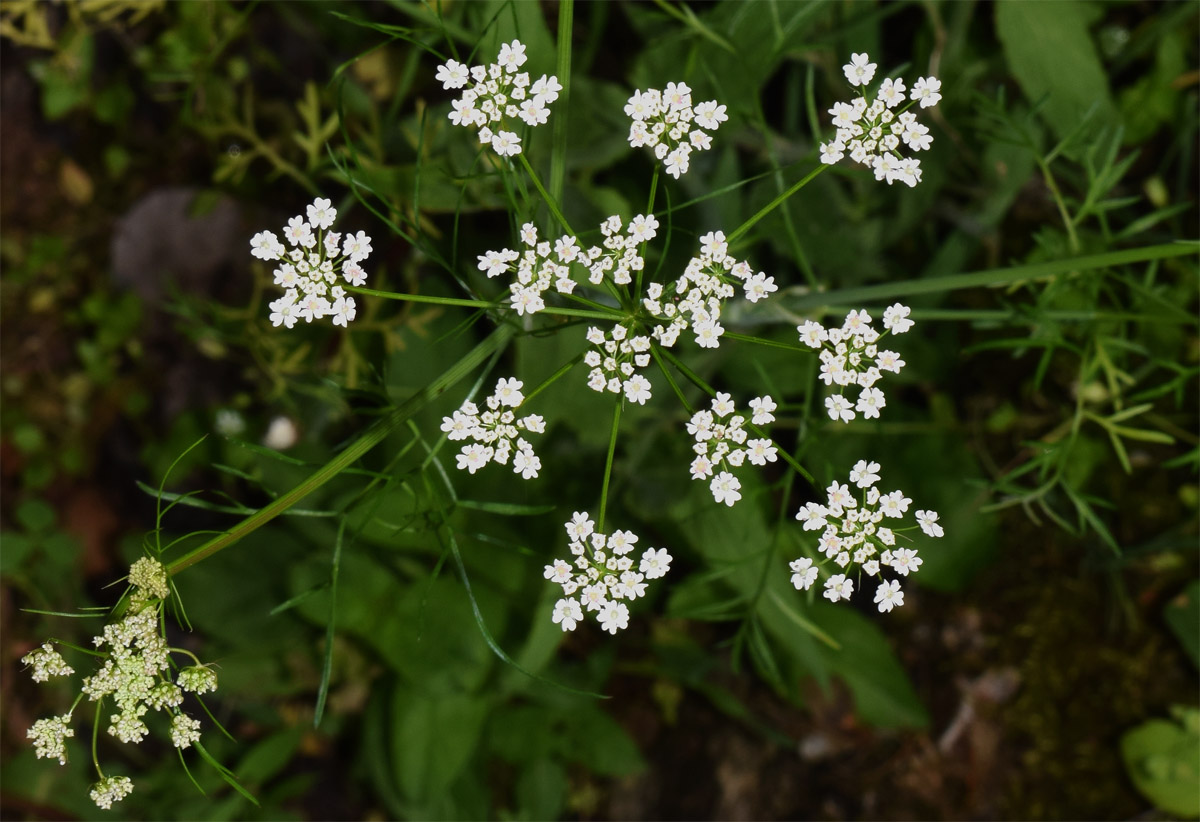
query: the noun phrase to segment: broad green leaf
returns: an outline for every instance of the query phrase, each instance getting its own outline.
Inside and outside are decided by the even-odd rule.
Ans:
[[[1076,130],[1086,114],[1095,106],[1094,121],[1096,125],[1114,125],[1120,121],[1111,97],[1108,82],[1089,30],[1098,12],[1092,4],[1073,0],[1049,3],[1020,0],[1003,0],[996,5],[995,18],[997,34],[1003,46],[1009,69],[1030,101],[1036,104],[1046,98],[1041,113],[1059,138],[1064,138]]]
[[[1195,731],[1195,709],[1188,709],[1193,716],[1191,729],[1163,719],[1149,720],[1128,732],[1121,738],[1121,753],[1128,773],[1138,790],[1158,808],[1170,814],[1186,818],[1200,817],[1200,736]]]
[[[466,694],[450,694],[428,695],[397,686],[392,699],[392,759],[396,781],[409,799],[419,803],[426,803],[439,798],[450,788],[475,751],[490,706],[483,697]]]
[[[1192,583],[1164,606],[1163,616],[1168,625],[1194,664],[1200,668],[1200,579]]]

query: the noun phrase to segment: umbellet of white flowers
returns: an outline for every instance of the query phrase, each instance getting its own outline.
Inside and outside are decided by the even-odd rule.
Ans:
[[[598,392],[624,393],[627,400],[642,405],[652,397],[651,384],[645,376],[636,373],[636,369],[645,369],[650,363],[651,338],[644,335],[630,334],[629,326],[617,323],[607,333],[597,327],[590,327],[587,332],[587,340],[596,347],[584,355],[584,364],[590,368],[588,386]]]
[[[131,588],[125,612],[120,619],[105,626],[102,633],[92,641],[104,660],[95,674],[85,677],[72,709],[61,716],[37,720],[26,735],[33,743],[36,756],[67,762],[65,740],[76,735],[70,724],[74,708],[85,697],[102,704],[110,698],[118,711],[109,715],[108,733],[122,742],[140,743],[150,731],[143,718],[151,708],[172,715],[170,735],[175,748],[186,749],[200,739],[200,723],[180,710],[185,691],[199,694],[216,689],[216,673],[210,668],[198,663],[181,669],[172,682],[170,654],[178,650],[167,647],[162,628],[163,606],[171,591],[166,570],[158,560],[145,556],[132,564],[128,578]],[[32,669],[32,678],[39,683],[53,676],[69,676],[75,672],[49,642],[23,657],[22,662]],[[100,780],[93,785],[90,796],[100,808],[108,809],[133,791],[133,782],[126,776],[106,776],[99,771]]]
[[[594,522],[585,512],[576,512],[565,524],[574,561],[558,559],[545,567],[544,578],[562,586],[564,595],[553,607],[552,621],[566,631],[573,631],[584,618],[585,611],[594,614],[602,629],[612,634],[629,626],[629,610],[626,602],[645,596],[646,581],[662,577],[668,572],[672,559],[666,549],[649,548],[643,552],[636,566],[633,554],[638,537],[630,531],[617,530],[608,535],[596,531]]]
[[[367,278],[360,264],[372,251],[371,240],[363,231],[344,235],[326,230],[336,221],[337,212],[328,199],[318,198],[307,209],[307,220],[299,215],[290,219],[282,232],[291,248],[286,248],[271,231],[258,232],[251,240],[252,254],[259,259],[281,263],[274,271],[274,284],[285,290],[284,296],[270,303],[270,322],[276,327],[283,325],[290,329],[302,318],[307,323],[330,316],[334,325],[347,326],[357,315],[355,299],[347,295],[340,282],[362,287]]]
[[[445,89],[464,89],[461,96],[452,102],[452,109],[448,116],[454,125],[478,129],[480,144],[489,145],[500,156],[514,156],[522,152],[521,137],[515,130],[517,120],[532,128],[547,122],[549,115],[548,106],[556,101],[562,88],[555,76],[543,75],[531,84],[529,73],[517,71],[526,61],[525,47],[518,39],[502,45],[496,62],[486,66],[468,66],[451,59],[438,68],[436,76]]]
[[[693,450],[697,455],[690,465],[692,480],[710,480],[709,487],[715,501],[731,507],[741,499],[741,483],[731,470],[739,468],[747,461],[756,466],[763,466],[777,460],[777,450],[769,438],[750,439],[746,429],[747,419],[745,414],[737,413],[729,394],[718,392],[712,402],[711,410],[703,409],[696,412],[687,425],[687,431],[695,440]],[[757,426],[767,425],[775,421],[773,411],[778,407],[769,395],[752,399],[749,404],[752,410],[750,422]]]
[[[632,147],[650,147],[669,175],[677,179],[689,170],[692,150],[702,151],[711,148],[711,132],[727,119],[726,107],[712,100],[692,106],[691,89],[684,83],[668,83],[665,90],[649,89],[644,92],[637,90],[628,100],[624,113],[633,119],[628,139]]]
[[[838,385],[838,393],[825,398],[827,413],[833,421],[851,422],[859,412],[866,419],[878,418],[886,402],[885,394],[876,386],[883,372],[898,373],[905,364],[896,352],[879,349],[879,341],[889,332],[895,334],[906,333],[914,324],[908,317],[910,308],[897,303],[885,310],[883,320],[886,334],[882,335],[871,326],[872,318],[866,310],[851,310],[840,328],[827,329],[819,323],[810,320],[797,327],[800,340],[810,347],[820,350],[821,367],[820,378],[827,386]],[[852,404],[843,394],[848,387],[861,388],[856,404]]]
[[[867,100],[865,89],[871,82],[877,67],[865,53],[852,54],[851,61],[842,68],[849,83],[864,90],[864,94],[847,103],[837,102],[829,111],[837,130],[835,139],[820,146],[821,162],[830,165],[838,163],[848,151],[852,160],[872,168],[876,179],[891,184],[898,180],[912,187],[916,186],[922,175],[919,160],[914,157],[902,157],[899,153],[901,144],[914,152],[927,150],[933,141],[928,128],[917,121],[916,114],[908,110],[914,103],[925,109],[940,102],[940,81],[933,77],[920,77],[910,90],[907,104],[905,97],[906,87],[902,79],[886,78],[877,90],[874,100]]]
[[[850,472],[849,480],[860,492],[858,498],[848,484],[832,483],[826,490],[827,504],[809,502],[795,515],[806,531],[824,530],[818,543],[824,558],[818,565],[808,556],[790,562],[792,584],[799,590],[809,590],[819,577],[819,567],[832,563],[841,571],[826,577],[823,596],[833,602],[850,598],[855,588],[854,565],[858,570],[858,580],[863,575],[880,579],[873,598],[880,612],[887,612],[904,604],[904,594],[897,579],[883,580],[882,570],[889,567],[893,573],[905,577],[919,570],[922,560],[914,549],[897,546],[897,539],[909,540],[905,533],[918,526],[899,528],[887,520],[904,518],[912,501],[899,490],[882,495],[875,484],[880,480],[878,463],[860,460]],[[922,532],[929,537],[941,538],[944,534],[935,511],[916,510],[915,517]]]
[[[766,299],[778,289],[773,278],[762,272],[755,273],[748,263],[737,260],[728,253],[728,244],[722,231],[713,231],[700,237],[701,253],[690,260],[683,274],[667,290],[659,283],[650,284],[642,306],[661,323],[651,333],[665,347],[673,346],[681,332],[690,328],[698,345],[707,348],[718,348],[725,329],[720,323],[723,302],[737,294],[735,286],[740,285],[746,300],[756,302]]]
[[[463,447],[457,457],[458,468],[472,474],[490,462],[507,465],[511,456],[513,471],[526,479],[537,477],[542,464],[532,446],[520,433],[524,432],[542,434],[545,430],[545,420],[539,415],[516,416],[516,410],[524,401],[522,380],[503,378],[498,381],[493,394],[485,399],[486,410],[481,411],[475,403],[466,400],[451,416],[444,417],[441,429],[451,441],[473,440]]]

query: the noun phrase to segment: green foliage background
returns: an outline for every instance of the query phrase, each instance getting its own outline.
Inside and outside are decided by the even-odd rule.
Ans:
[[[445,120],[449,96],[432,77],[445,56],[484,62],[514,36],[528,45],[530,73],[559,73],[569,91],[525,149],[576,227],[642,210],[652,161],[628,147],[622,105],[632,90],[681,80],[730,107],[713,149],[666,189],[673,234],[664,269],[684,264],[699,233],[737,225],[811,169],[831,104],[847,97],[839,67],[851,52],[868,51],[882,70],[943,79],[920,187],[885,187],[849,165],[830,170],[758,225],[738,252],[782,285],[770,307],[730,316],[738,331],[793,343],[797,321],[903,300],[918,326],[903,341],[906,367],[882,421],[833,428],[823,416],[813,357],[745,344],[687,354],[689,365],[722,390],[788,398],[778,429],[819,488],[779,471],[745,483],[745,501],[728,510],[687,479],[682,410],[663,385],[648,406],[626,408],[610,506],[615,521],[677,557],[671,572],[619,638],[584,629],[566,638],[548,619],[555,597],[541,570],[562,547],[561,521],[596,504],[611,413],[572,373],[538,398],[549,427],[538,480],[456,472],[437,427],[474,387],[511,374],[534,386],[583,349],[583,328],[519,337],[414,414],[359,461],[281,516],[175,577],[194,631],[173,640],[220,664],[219,717],[239,740],[205,739],[260,801],[256,808],[198,765],[199,794],[167,748],[112,746],[102,754],[137,784],[121,816],[161,819],[691,817],[1128,817],[1161,800],[1138,765],[1120,734],[1196,698],[1196,633],[1174,627],[1197,572],[1197,9],[1194,4],[994,3],[408,3],[395,3],[8,3],[0,12],[5,71],[29,120],[5,117],[3,335],[4,816],[101,815],[87,800],[88,750],[77,743],[68,768],[34,760],[23,733],[35,717],[66,709],[65,686],[32,687],[16,660],[46,636],[85,640],[97,623],[25,613],[104,604],[153,523],[151,489],[196,439],[167,487],[206,492],[162,523],[172,536],[227,529],[309,478],[365,429],[467,357],[491,326],[464,310],[366,300],[350,335],[314,327],[281,334],[266,322],[265,272],[250,264],[248,237],[279,224],[318,193],[376,239],[369,285],[438,296],[496,293],[472,264],[478,253],[508,245],[528,203],[479,158],[473,136]],[[884,483],[941,512],[948,537],[927,549],[903,610],[886,616],[797,594],[785,571],[806,538],[791,515],[864,455],[883,464]],[[233,206],[237,227],[207,281],[190,283],[167,257],[133,284],[111,277],[110,238],[141,196],[186,185],[196,221]],[[1000,741],[979,771],[963,771],[956,748],[939,749],[974,683],[1014,671],[1017,693],[969,703]],[[277,414],[300,422],[300,442],[283,456],[254,444]],[[240,437],[211,436],[217,411],[236,408],[248,426]],[[749,789],[735,787],[738,760],[754,763]]]

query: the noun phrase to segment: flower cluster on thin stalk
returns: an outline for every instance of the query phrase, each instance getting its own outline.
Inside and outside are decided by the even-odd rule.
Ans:
[[[795,515],[806,531],[822,531],[818,546],[824,558],[818,565],[808,556],[790,562],[792,584],[799,590],[808,590],[817,580],[822,566],[833,566],[838,570],[825,578],[823,596],[833,602],[849,599],[863,576],[879,579],[873,599],[880,612],[887,612],[904,604],[904,594],[897,579],[883,580],[884,569],[905,577],[918,571],[923,561],[914,549],[899,545],[897,540],[910,541],[909,532],[919,529],[928,537],[941,538],[944,533],[935,511],[915,510],[916,525],[903,526],[890,520],[903,520],[912,502],[899,490],[884,494],[875,486],[880,479],[878,463],[861,460],[851,470],[848,484],[832,483],[826,490],[827,504],[809,502]],[[857,497],[850,484],[860,490]]]
[[[461,96],[452,102],[449,118],[454,125],[477,129],[480,144],[489,145],[500,156],[514,156],[522,152],[521,138],[514,129],[519,129],[517,121],[531,128],[546,123],[549,116],[548,106],[556,101],[562,88],[555,76],[543,75],[531,84],[529,73],[518,71],[526,62],[525,46],[517,40],[502,45],[496,62],[486,66],[468,66],[452,59],[439,67],[436,76],[445,89],[464,89]]]
[[[367,277],[360,264],[372,252],[371,239],[363,231],[344,235],[328,230],[337,219],[337,212],[328,199],[318,198],[307,207],[307,220],[302,216],[291,217],[282,233],[290,248],[286,247],[271,231],[258,232],[251,240],[252,255],[260,259],[281,263],[274,271],[274,284],[286,291],[282,297],[270,303],[270,320],[273,326],[283,325],[290,329],[301,319],[308,323],[329,316],[334,325],[347,326],[357,315],[355,300],[344,291],[343,282],[353,286],[363,286]]]
[[[472,474],[490,462],[507,465],[511,457],[513,471],[526,479],[537,477],[542,464],[532,446],[520,433],[524,432],[542,434],[545,429],[544,419],[539,415],[516,416],[516,410],[524,401],[523,384],[521,380],[501,378],[494,391],[485,401],[486,410],[481,411],[472,401],[466,401],[450,416],[444,417],[441,429],[451,441],[473,440],[463,447],[457,457],[458,468]]]
[[[712,410],[703,409],[695,413],[687,425],[687,431],[695,440],[693,450],[697,455],[690,465],[692,480],[709,480],[709,487],[715,501],[731,507],[741,499],[741,483],[731,469],[738,469],[747,461],[756,466],[763,466],[777,460],[777,450],[768,437],[750,439],[746,426],[747,416],[738,412],[728,393],[718,393],[712,401]],[[769,395],[752,399],[749,404],[752,410],[751,423],[756,426],[768,425],[776,420],[772,412],[778,407]]]
[[[128,578],[131,588],[124,616],[106,626],[93,642],[96,649],[90,655],[102,661],[95,673],[84,678],[72,708],[64,715],[36,721],[26,735],[33,743],[36,756],[67,762],[65,740],[76,735],[70,724],[75,709],[85,696],[91,701],[99,703],[97,715],[107,700],[117,709],[108,715],[108,734],[123,742],[138,744],[151,732],[143,719],[151,709],[169,715],[171,744],[182,751],[200,740],[200,722],[180,710],[186,691],[197,695],[217,689],[217,678],[212,669],[198,663],[178,670],[174,677],[170,653],[190,653],[167,647],[162,626],[163,606],[171,592],[165,568],[155,559],[145,557],[133,563]],[[46,643],[21,659],[38,682],[75,673],[52,644]],[[92,786],[91,797],[99,807],[106,809],[133,791],[132,780],[123,776],[105,776],[96,761],[99,781]]]
[[[914,157],[901,157],[901,145],[913,152],[926,151],[933,143],[929,131],[909,109],[917,103],[922,109],[935,105],[940,101],[940,81],[933,77],[921,77],[908,91],[902,79],[886,78],[877,90],[873,100],[868,100],[865,91],[873,79],[877,65],[870,62],[867,54],[852,54],[851,62],[842,67],[848,82],[864,90],[864,94],[846,103],[838,102],[828,111],[833,117],[832,123],[837,130],[835,139],[821,145],[821,163],[832,165],[841,160],[847,151],[853,160],[874,170],[876,180],[885,181],[890,185],[898,180],[914,188],[921,179],[920,161]]]
[[[860,413],[866,419],[878,418],[887,400],[881,389],[875,387],[883,372],[898,373],[905,364],[896,352],[879,349],[879,342],[887,333],[900,334],[907,332],[915,323],[907,318],[911,309],[898,303],[885,310],[883,320],[885,331],[883,336],[871,326],[872,318],[866,310],[851,310],[840,328],[827,328],[812,320],[796,327],[802,343],[820,351],[821,367],[820,378],[827,386],[838,385],[838,393],[826,397],[825,404],[830,418],[835,421],[850,422]],[[853,405],[845,396],[846,388],[861,389]]]
[[[668,83],[665,90],[649,89],[644,92],[637,90],[628,100],[624,113],[633,119],[628,139],[632,147],[650,147],[668,174],[677,179],[689,170],[692,150],[701,151],[711,148],[711,132],[727,119],[726,107],[712,100],[692,106],[691,89],[684,83]]]
[[[558,600],[553,611],[552,620],[565,632],[574,630],[587,612],[593,614],[603,630],[613,634],[629,625],[629,609],[626,602],[635,600],[645,595],[646,581],[662,577],[668,572],[672,559],[666,549],[649,548],[644,551],[635,566],[634,551],[639,538],[630,531],[617,530],[608,535],[595,531],[595,523],[585,512],[575,512],[565,526],[570,542],[569,548],[574,560],[557,559],[545,567],[544,578],[562,586],[564,597]]]
[[[744,296],[750,302],[762,301],[778,290],[773,278],[762,272],[755,273],[748,263],[737,260],[728,253],[728,245],[723,231],[708,232],[700,238],[701,250],[699,255],[691,259],[682,275],[667,290],[659,283],[649,284],[643,304],[647,312],[661,322],[651,333],[665,347],[673,346],[681,332],[690,328],[698,345],[707,348],[718,348],[725,329],[720,323],[723,302],[737,294],[736,286],[740,285]]]

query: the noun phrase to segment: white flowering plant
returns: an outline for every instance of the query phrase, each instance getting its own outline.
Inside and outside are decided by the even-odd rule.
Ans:
[[[794,99],[780,128],[762,76],[747,92],[722,60],[677,60],[676,43],[598,80],[572,64],[571,5],[561,5],[557,54],[538,26],[545,4],[510,4],[469,54],[463,30],[423,39],[407,27],[357,25],[390,38],[376,55],[342,71],[353,94],[327,88],[335,115],[306,102],[305,164],[287,164],[277,142],[254,142],[279,175],[265,181],[279,210],[248,221],[240,251],[257,284],[251,310],[229,314],[271,347],[272,397],[287,405],[255,446],[252,415],[222,408],[211,445],[222,498],[175,497],[211,516],[241,516],[136,561],[124,597],[91,649],[58,640],[28,646],[23,662],[34,682],[61,683],[82,672],[78,696],[41,714],[28,731],[31,757],[64,761],[87,735],[78,707],[97,707],[91,799],[102,809],[129,807],[147,794],[137,773],[118,775],[108,751],[160,737],[187,763],[216,744],[203,700],[215,687],[215,669],[185,655],[167,616],[183,606],[176,575],[222,602],[226,586],[325,637],[290,648],[282,694],[317,694],[313,718],[362,713],[372,774],[390,764],[394,815],[443,816],[470,762],[501,754],[525,783],[556,775],[573,754],[536,748],[537,733],[509,732],[513,705],[528,712],[519,728],[550,728],[582,750],[604,730],[582,701],[606,689],[611,671],[651,673],[665,714],[677,707],[672,689],[695,682],[661,661],[715,633],[736,667],[744,656],[777,692],[793,698],[800,677],[841,678],[868,724],[920,725],[925,715],[882,635],[928,615],[924,586],[945,587],[948,553],[967,553],[974,523],[947,510],[954,471],[929,430],[955,428],[944,375],[961,346],[942,323],[970,311],[932,307],[919,295],[962,287],[917,268],[931,230],[912,215],[967,140],[938,111],[942,88],[936,77],[886,77],[867,54],[811,50],[790,69],[809,68],[810,135],[797,126]],[[236,574],[214,561],[210,578],[184,572],[265,527]],[[1068,444],[1081,424],[1106,425],[1120,442],[1130,410],[1115,407],[1110,417],[1077,416]],[[1014,271],[959,277],[975,286],[1023,282]],[[1053,469],[1020,498],[1038,503],[1065,472]],[[700,14],[695,32],[716,49],[726,37]],[[397,42],[414,46],[400,80],[392,76]],[[751,62],[761,56],[743,39],[730,53]],[[315,359],[340,379],[307,380]],[[1111,351],[1088,347],[1088,362],[1103,369]],[[239,610],[238,642],[253,646]]]

